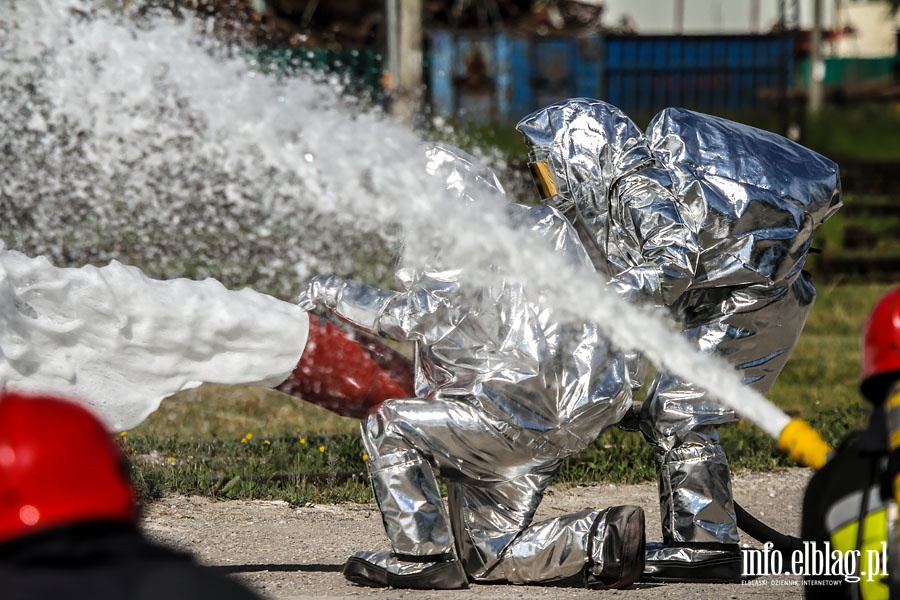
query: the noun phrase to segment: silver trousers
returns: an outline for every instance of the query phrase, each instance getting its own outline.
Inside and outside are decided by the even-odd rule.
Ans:
[[[592,544],[591,533],[602,529],[603,510],[589,509],[532,524],[533,517],[545,491],[565,455],[573,451],[562,450],[572,437],[517,428],[489,415],[468,401],[439,398],[388,400],[366,418],[361,426],[363,440],[370,459],[368,465],[373,489],[393,551],[402,556],[457,554],[470,577],[476,581],[521,583],[552,580],[574,576],[603,557],[590,557],[592,546],[599,555],[602,544]],[[448,496],[445,508],[438,486],[436,471],[447,483]],[[617,411],[610,411],[612,425]]]
[[[654,447],[659,487],[663,542],[668,545],[737,544],[739,540],[731,484],[729,463],[720,444],[716,426],[736,420],[734,412],[724,408],[702,390],[672,375],[661,373],[655,377],[641,411],[641,430]],[[740,370],[744,383],[765,394],[782,370],[795,346],[812,305],[815,291],[810,281],[802,274],[792,285],[780,288],[742,288],[735,290],[698,292],[706,295],[705,300],[696,296],[685,298],[686,303],[722,315],[716,318],[700,313],[694,321],[686,320],[685,333],[702,352],[716,352]]]

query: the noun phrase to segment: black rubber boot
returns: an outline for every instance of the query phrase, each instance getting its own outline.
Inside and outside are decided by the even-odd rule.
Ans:
[[[393,552],[384,551],[380,552],[359,552],[350,557],[344,566],[343,573],[346,579],[356,584],[372,587],[389,587],[413,589],[463,589],[468,587],[468,579],[461,562],[451,555],[445,555],[414,557],[406,556],[399,558]]]
[[[743,575],[743,564],[741,551],[738,545],[715,544],[716,548],[699,544],[695,546],[686,545],[673,547],[660,544],[648,547],[646,564],[642,581],[657,582],[737,583],[751,578]]]
[[[591,589],[619,589],[627,587],[639,579],[644,572],[645,550],[645,519],[643,510],[636,506],[615,506],[608,509],[596,520],[591,532],[590,544],[588,550],[591,562],[585,569],[585,585]]]

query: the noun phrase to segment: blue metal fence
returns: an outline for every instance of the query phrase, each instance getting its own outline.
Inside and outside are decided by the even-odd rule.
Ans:
[[[463,32],[434,31],[429,34],[429,66],[428,81],[432,108],[436,114],[463,116],[480,120],[512,120],[551,102],[569,97],[584,96],[604,99],[631,113],[653,113],[667,106],[678,106],[707,111],[752,109],[764,106],[793,83],[793,38],[787,35],[629,36],[549,37]]]

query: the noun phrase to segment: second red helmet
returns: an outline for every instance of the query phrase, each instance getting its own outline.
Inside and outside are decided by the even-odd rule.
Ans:
[[[862,377],[861,390],[870,401],[877,403],[883,401],[891,383],[900,377],[900,285],[888,290],[879,300],[871,312],[864,327],[861,354]]]

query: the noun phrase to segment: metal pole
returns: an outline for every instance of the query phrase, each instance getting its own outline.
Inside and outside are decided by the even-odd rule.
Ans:
[[[674,4],[674,32],[679,35],[684,34],[684,0],[676,0]]]
[[[386,67],[384,71],[383,86],[386,99],[386,110],[391,111],[396,87],[399,56],[399,19],[398,0],[385,0],[386,38]]]
[[[398,55],[395,104],[392,113],[401,120],[411,124],[420,107],[422,92],[423,45],[422,26],[422,0],[399,0]]]
[[[810,42],[810,57],[809,108],[810,114],[817,114],[823,106],[823,89],[825,73],[825,66],[822,54],[822,0],[813,0],[814,7],[813,14],[813,25]]]

